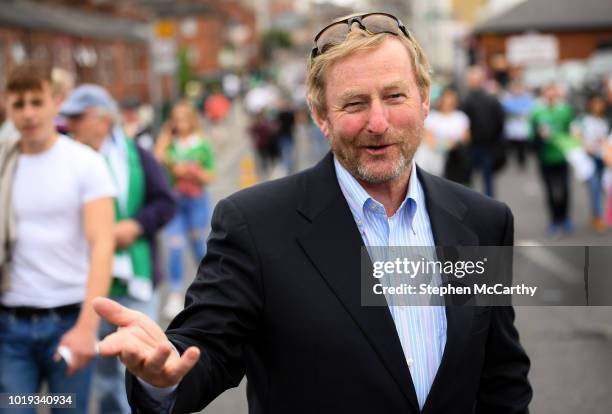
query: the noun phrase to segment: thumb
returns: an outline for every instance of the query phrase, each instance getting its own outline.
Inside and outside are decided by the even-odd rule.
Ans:
[[[92,303],[94,309],[99,316],[110,323],[120,327],[128,326],[132,323],[139,317],[139,313],[121,305],[118,303],[110,299],[102,297],[96,297]]]

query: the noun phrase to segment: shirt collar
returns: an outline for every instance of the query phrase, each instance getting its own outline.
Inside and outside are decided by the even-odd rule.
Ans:
[[[124,147],[125,143],[124,141],[125,137],[122,130],[120,126],[114,126],[109,134],[104,141],[101,147],[101,153],[107,156],[113,151],[117,151],[120,153],[124,153]]]
[[[379,214],[384,214],[384,208],[381,203],[371,197],[361,185],[340,163],[334,155],[334,165],[338,181],[342,192],[357,223],[360,224],[363,222],[366,209],[372,210]],[[416,164],[413,159],[411,172],[406,196],[395,215],[404,214],[408,214],[411,222],[415,215],[417,207],[420,203],[421,199],[420,182],[417,176],[416,169]]]

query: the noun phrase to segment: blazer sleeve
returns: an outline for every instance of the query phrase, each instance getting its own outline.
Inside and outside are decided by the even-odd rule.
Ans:
[[[176,201],[174,197],[165,174],[161,166],[155,159],[150,152],[137,146],[138,152],[145,178],[145,198],[143,206],[134,217],[143,230],[143,235],[149,240],[153,239],[158,231],[171,220],[175,213],[176,205]]]
[[[532,389],[527,378],[530,365],[530,361],[526,353],[520,344],[518,332],[514,325],[515,313],[511,306],[491,307],[491,320],[486,347],[486,356],[479,386],[478,398],[475,413],[480,414],[528,414],[528,406],[532,396]],[[514,240],[513,217],[510,209],[506,207],[504,232],[500,241],[500,246],[512,246]]]
[[[261,284],[261,267],[256,246],[242,214],[231,199],[223,199],[216,207],[213,214],[207,252],[199,267],[196,278],[187,291],[185,308],[171,323],[166,332],[169,339],[181,353],[190,346],[197,346],[201,352],[200,361],[183,379],[176,390],[173,413],[183,413],[200,411],[217,396],[228,388],[237,386],[244,375],[245,369],[242,356],[243,346],[259,325],[263,306],[263,290]],[[137,407],[140,400],[137,394],[143,392],[141,387],[135,386],[133,378],[128,378],[128,395],[135,412],[146,412],[146,407]]]

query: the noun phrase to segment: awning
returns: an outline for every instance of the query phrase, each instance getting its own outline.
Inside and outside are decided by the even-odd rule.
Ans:
[[[148,27],[146,23],[96,12],[90,12],[58,5],[52,6],[27,0],[5,0],[0,3],[0,26],[9,26],[32,30],[38,30],[60,32],[85,38],[108,39],[118,39],[136,41],[145,41],[147,37]]]

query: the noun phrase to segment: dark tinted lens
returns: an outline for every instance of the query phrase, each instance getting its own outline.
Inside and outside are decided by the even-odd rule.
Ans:
[[[389,16],[381,14],[372,14],[362,18],[362,23],[365,28],[372,33],[382,33],[384,32],[399,35],[400,31],[397,21],[393,18]]]
[[[340,22],[330,26],[320,33],[316,41],[316,45],[320,53],[323,52],[326,46],[335,45],[342,43],[345,39],[349,31],[349,27],[345,22]]]

